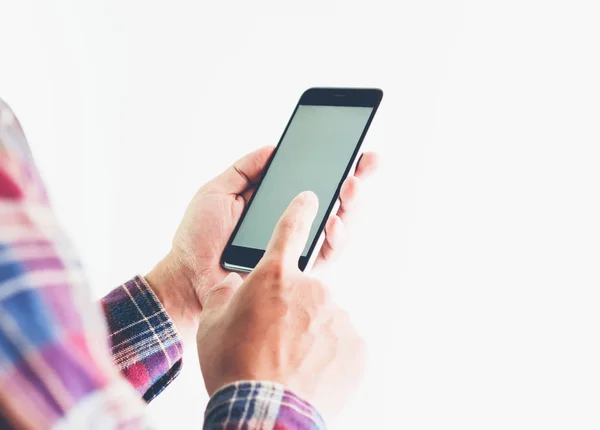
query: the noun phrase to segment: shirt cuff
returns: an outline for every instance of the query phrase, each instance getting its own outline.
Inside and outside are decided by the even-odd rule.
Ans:
[[[143,277],[137,276],[114,290],[101,300],[109,330],[110,345],[114,363],[125,377],[148,402],[158,395],[180,373],[182,362],[182,345],[174,324]]]
[[[268,381],[239,381],[219,389],[210,399],[205,414],[204,429],[273,428],[284,430],[324,430],[326,426],[318,411],[310,404],[280,384]]]

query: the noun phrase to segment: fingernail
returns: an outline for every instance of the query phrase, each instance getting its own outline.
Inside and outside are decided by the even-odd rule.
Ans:
[[[302,192],[296,197],[298,200],[302,200],[310,204],[316,205],[318,208],[319,202],[318,196],[312,191],[308,190]]]

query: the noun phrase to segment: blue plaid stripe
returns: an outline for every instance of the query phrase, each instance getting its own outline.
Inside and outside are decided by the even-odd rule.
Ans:
[[[180,372],[182,360],[182,346],[173,323],[156,297],[143,278],[137,276],[114,290],[102,300],[110,335],[110,342],[114,361],[117,367],[135,387],[146,401],[150,401],[168,385]]]
[[[0,99],[0,429],[17,428],[71,428],[132,429],[147,428],[140,406],[141,402],[129,385],[119,376],[102,344],[107,333],[96,308],[89,297],[81,266],[47,206],[45,190],[33,163],[23,132],[9,108]],[[171,320],[143,278],[138,276],[114,290],[101,301],[108,326],[113,361],[117,368],[148,402],[155,397],[177,376],[181,368],[181,344]],[[324,424],[314,408],[277,383],[255,382],[237,382],[217,392],[208,405],[204,427],[208,429],[323,429]]]

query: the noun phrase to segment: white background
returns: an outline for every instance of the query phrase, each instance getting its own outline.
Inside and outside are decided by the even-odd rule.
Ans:
[[[600,425],[600,293],[600,39],[599,14],[593,1],[392,1],[200,2],[0,0],[0,94],[20,116],[51,192],[53,204],[85,260],[97,297],[138,271],[145,273],[167,250],[185,206],[198,187],[241,155],[263,145],[276,143],[300,93],[310,85],[380,86],[386,93],[366,143],[383,154],[384,164],[380,175],[365,187],[364,208],[356,220],[350,249],[328,277],[337,299],[348,308],[371,346],[365,385],[334,428],[465,429],[597,429]],[[182,376],[148,408],[158,428],[199,428],[206,399],[194,351],[188,351]]]

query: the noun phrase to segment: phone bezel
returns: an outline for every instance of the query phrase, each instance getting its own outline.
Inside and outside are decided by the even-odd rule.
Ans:
[[[306,256],[301,256],[298,263],[299,270],[304,271],[307,266],[323,232],[326,223],[338,199],[341,186],[355,164],[356,159],[359,153],[364,139],[369,129],[383,96],[383,90],[374,88],[310,88],[303,93],[295,107],[277,145],[264,170],[256,186],[258,190],[275,156],[300,105],[343,106],[372,107],[373,109],[337,187],[334,196],[329,204],[326,212]],[[221,257],[221,264],[225,269],[246,272],[250,272],[258,263],[264,254],[264,250],[231,245],[254,198],[253,194],[246,206],[235,228],[230,237]]]

